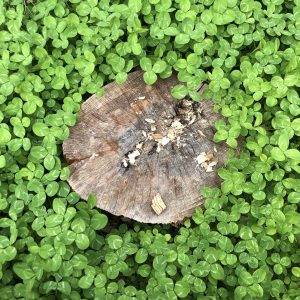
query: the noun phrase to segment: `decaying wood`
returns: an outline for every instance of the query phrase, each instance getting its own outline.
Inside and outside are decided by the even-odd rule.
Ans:
[[[212,141],[214,133],[214,123],[219,117],[213,110],[213,101],[201,101],[197,103],[187,100],[177,101],[171,95],[171,88],[178,83],[175,75],[166,80],[160,80],[152,86],[147,86],[143,81],[141,70],[130,74],[126,83],[119,85],[110,82],[105,88],[105,94],[102,98],[95,95],[89,98],[82,106],[77,125],[71,129],[70,137],[63,143],[63,150],[65,157],[71,168],[71,175],[68,181],[72,188],[85,200],[89,194],[96,194],[98,207],[115,215],[121,215],[144,223],[170,223],[178,221],[192,215],[195,207],[203,203],[200,193],[201,188],[205,186],[213,187],[219,185],[219,180],[215,170],[224,163],[227,147],[223,144],[216,144]],[[161,201],[156,198],[158,194]]]

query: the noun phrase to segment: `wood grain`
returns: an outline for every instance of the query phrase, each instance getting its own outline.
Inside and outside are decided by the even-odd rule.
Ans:
[[[171,96],[171,88],[178,83],[175,75],[168,79],[160,80],[152,86],[148,86],[143,82],[142,71],[135,71],[129,75],[128,80],[123,84],[110,83],[105,88],[105,94],[102,98],[94,95],[82,104],[78,123],[71,130],[70,136],[63,144],[63,152],[71,170],[71,175],[68,181],[72,188],[85,200],[90,193],[96,195],[98,207],[115,215],[121,215],[145,223],[170,223],[182,220],[186,217],[191,216],[195,207],[204,203],[200,193],[201,188],[205,186],[213,187],[219,185],[219,179],[215,171],[225,162],[227,147],[223,144],[215,144],[212,140],[214,132],[214,123],[219,117],[213,110],[213,101],[200,101],[201,115],[194,123],[185,127],[180,137],[181,146],[177,147],[176,143],[170,142],[159,152],[155,151],[156,142],[152,140],[145,140],[144,132],[149,132],[149,123],[144,119],[153,119],[159,131],[165,125],[166,121],[174,119],[178,114],[177,107],[178,101]],[[204,152],[213,154],[218,163],[213,172],[207,173],[205,169],[197,164],[196,156]],[[140,141],[144,142],[141,154],[136,159],[136,163],[125,168],[122,161],[126,155],[134,150]],[[166,207],[161,214],[157,214],[152,208],[152,199],[159,193]]]

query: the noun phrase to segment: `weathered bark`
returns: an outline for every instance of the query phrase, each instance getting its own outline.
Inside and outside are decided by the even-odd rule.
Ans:
[[[191,215],[195,207],[204,203],[200,193],[201,188],[205,186],[213,187],[219,185],[219,180],[215,170],[224,163],[227,147],[223,144],[215,144],[212,140],[214,132],[214,123],[219,117],[213,110],[213,101],[200,101],[198,105],[175,100],[171,95],[171,88],[178,83],[175,75],[166,80],[160,80],[152,86],[147,86],[143,81],[141,70],[130,74],[126,83],[119,85],[110,82],[105,88],[105,93],[104,97],[91,96],[82,106],[78,123],[71,130],[70,136],[63,144],[64,155],[71,168],[71,175],[68,181],[72,188],[85,200],[89,194],[97,195],[97,207],[116,215],[121,215],[144,223],[169,223],[179,221]],[[159,198],[163,201],[165,208],[155,206]],[[205,155],[210,158],[202,162]],[[165,137],[163,143],[161,137]],[[213,166],[209,169],[209,163]]]

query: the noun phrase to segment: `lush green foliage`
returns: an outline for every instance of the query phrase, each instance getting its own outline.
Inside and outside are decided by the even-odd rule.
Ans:
[[[299,212],[300,194],[299,140],[300,132],[300,0],[293,0],[175,0],[69,0],[0,0],[0,212],[0,255],[1,271],[0,291],[1,299],[117,299],[121,300],[134,299],[300,299],[300,216]],[[192,219],[187,221],[176,233],[171,232],[171,227],[121,224],[119,228],[103,231],[107,223],[107,217],[94,208],[95,200],[92,196],[87,203],[80,200],[66,182],[69,172],[61,155],[61,143],[69,135],[69,127],[74,125],[82,100],[92,93],[102,93],[101,86],[110,81],[125,82],[128,72],[138,65],[145,71],[144,80],[151,85],[158,77],[167,78],[175,69],[182,84],[174,88],[173,95],[179,99],[188,94],[195,100],[199,100],[195,89],[204,81],[210,82],[207,97],[212,96],[218,109],[229,121],[216,123],[215,141],[225,141],[234,148],[238,137],[242,135],[245,149],[239,158],[232,158],[224,169],[218,170],[223,182],[220,189],[205,190],[205,210],[198,209]]]

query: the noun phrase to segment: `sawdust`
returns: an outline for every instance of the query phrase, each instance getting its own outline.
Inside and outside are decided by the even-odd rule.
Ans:
[[[153,140],[158,143],[156,151],[159,152],[169,143],[176,142],[177,146],[180,147],[180,138],[183,133],[185,128],[194,123],[201,112],[200,108],[197,107],[197,103],[189,99],[185,99],[178,102],[176,109],[176,116],[172,119],[167,119],[163,120],[162,124],[158,125],[156,120],[149,118],[145,118],[145,122],[150,124],[150,132],[143,131],[143,135],[150,140]]]
[[[176,115],[173,117],[169,117],[162,120],[158,117],[157,119],[152,116],[146,116],[145,120],[145,125],[142,131],[143,141],[140,141],[135,147],[135,149],[127,153],[122,161],[123,167],[127,168],[132,165],[136,165],[136,161],[139,156],[143,154],[144,147],[148,141],[156,143],[153,145],[154,152],[160,153],[168,144],[173,143],[178,147],[183,147],[186,145],[181,142],[181,137],[187,128],[201,118],[202,111],[199,104],[189,99],[184,99],[177,102],[175,109]],[[214,166],[218,163],[212,160],[214,154],[203,152],[196,157],[197,164],[204,168],[206,172],[212,172]],[[200,135],[206,137],[206,136],[202,131],[198,131]],[[140,99],[144,99],[143,96],[137,98]],[[200,121],[205,122],[205,118]],[[214,147],[214,152],[217,152]]]

